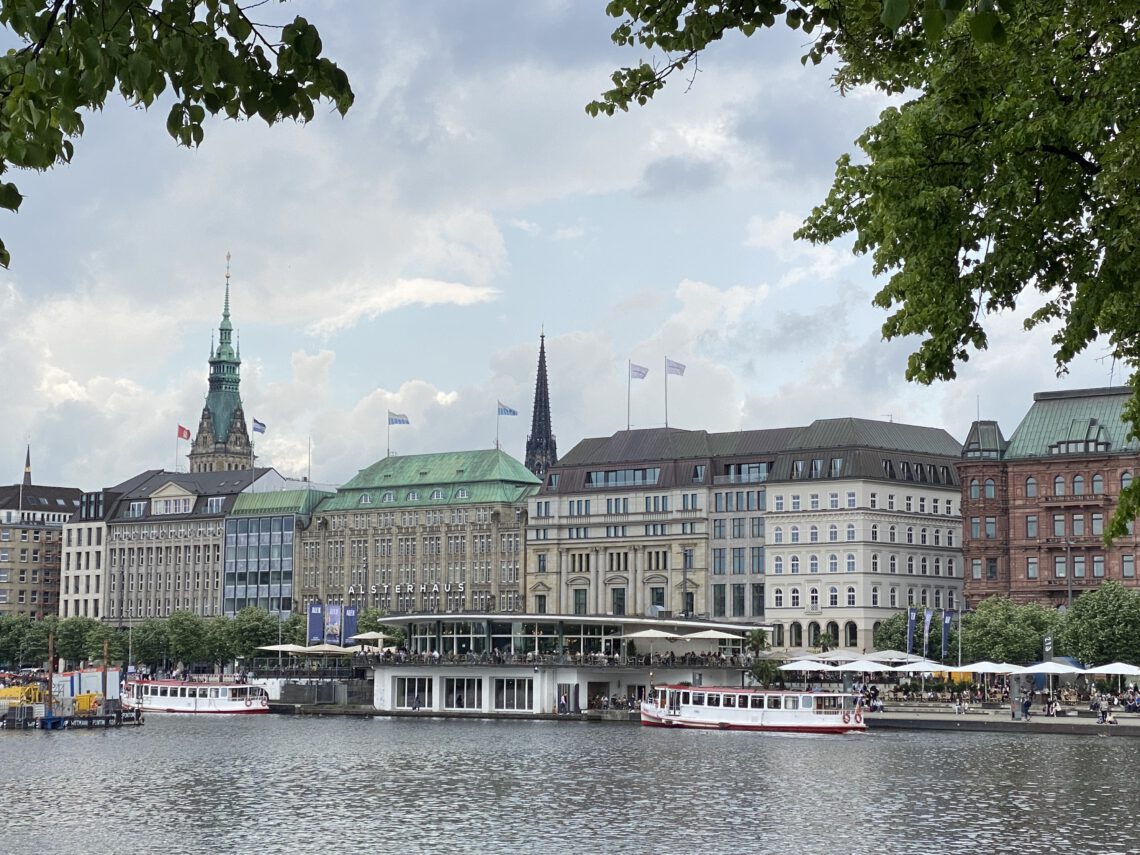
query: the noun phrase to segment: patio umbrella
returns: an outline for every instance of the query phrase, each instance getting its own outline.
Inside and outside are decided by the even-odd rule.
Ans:
[[[628,639],[661,639],[676,640],[684,637],[679,634],[665,631],[653,628],[649,628],[625,634],[621,637]]]
[[[937,662],[922,659],[892,667],[890,670],[895,673],[924,673],[928,672],[949,670],[950,667]]]
[[[376,631],[360,633],[350,637],[349,640],[358,641],[372,641],[387,640],[391,637],[382,632]]]
[[[332,655],[351,656],[357,652],[355,648],[346,648],[331,644],[320,644],[302,648],[298,653],[309,655]]]
[[[1051,675],[1067,675],[1080,674],[1085,673],[1083,669],[1063,663],[1051,661],[1035,663],[1031,665],[1015,669],[1010,673],[1022,675],[1040,674]]]
[[[878,651],[868,654],[865,658],[869,661],[890,663],[897,662],[901,663],[906,661],[909,657],[905,652],[889,649],[888,650]]]
[[[680,640],[730,640],[741,641],[740,635],[713,629],[708,629],[682,636]]]
[[[255,649],[272,652],[279,652],[293,654],[304,652],[308,649],[301,645],[285,643],[286,644],[265,645]]]
[[[977,674],[1008,674],[1016,667],[1005,663],[997,663],[985,660],[979,662],[956,667],[952,670]]]
[[[803,659],[792,661],[778,667],[780,671],[832,671],[836,670],[836,666],[832,666],[815,660]]]
[[[837,672],[860,673],[882,673],[889,672],[894,670],[891,666],[881,662],[878,662],[867,659],[854,660],[835,667],[833,670]]]
[[[804,660],[824,661],[837,663],[853,661],[861,657],[854,654],[836,650],[813,654],[803,657]]]
[[[1116,662],[1108,664],[1085,669],[1084,674],[1103,675],[1140,676],[1140,667],[1121,662]]]

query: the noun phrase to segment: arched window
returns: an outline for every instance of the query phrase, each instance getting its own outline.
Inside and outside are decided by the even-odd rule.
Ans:
[[[1054,478],[1053,491],[1054,496],[1064,496],[1066,493],[1064,476],[1058,475]]]
[[[1025,493],[1027,497],[1037,497],[1037,483],[1035,477],[1030,476],[1026,478],[1025,487]]]
[[[790,557],[790,574],[798,574],[800,567],[800,561],[798,555],[794,555]]]
[[[987,478],[984,483],[984,496],[988,499],[992,499],[996,497],[995,481],[991,478]]]
[[[773,529],[773,542],[778,544],[783,542],[783,531],[782,527],[778,526]]]
[[[928,541],[927,536],[928,533],[926,528],[920,528],[920,545],[926,545]]]
[[[897,556],[892,554],[889,558],[889,573],[893,574],[897,573]]]
[[[935,589],[934,596],[934,607],[938,609],[942,608],[942,589]]]
[[[906,543],[910,544],[914,544],[914,530],[913,526],[908,526],[906,530]]]
[[[856,527],[854,523],[848,523],[846,527],[846,540],[849,542],[856,540]]]
[[[952,589],[947,592],[947,609],[955,609],[955,593]]]
[[[871,607],[879,607],[879,586],[873,586],[871,590]]]
[[[935,557],[933,561],[933,568],[935,576],[941,576],[941,557]]]
[[[828,603],[829,607],[838,607],[838,588],[832,585],[828,590]]]
[[[830,524],[828,530],[828,540],[831,542],[838,542],[838,526],[835,524]]]
[[[394,502],[394,493],[390,491],[383,493],[381,501],[385,503]]]
[[[802,647],[803,643],[802,626],[797,622],[793,622],[789,628],[789,645],[792,647]]]
[[[846,601],[848,607],[856,607],[856,588],[853,586],[848,586],[846,592]]]
[[[838,556],[834,553],[829,555],[828,560],[828,570],[830,573],[834,573],[838,572]]]
[[[858,647],[858,631],[855,622],[847,622],[845,625],[845,647],[854,648]]]
[[[360,498],[359,503],[363,505],[368,505],[372,504],[372,496],[368,493],[363,493]]]
[[[783,590],[779,588],[775,588],[773,596],[773,601],[774,607],[781,608],[783,607],[784,597]]]
[[[1132,479],[1132,475],[1130,471],[1126,471],[1121,474],[1120,480],[1121,488],[1126,489],[1131,485]]]
[[[819,589],[815,587],[811,587],[809,590],[809,602],[808,607],[813,610],[818,609],[819,607]]]
[[[1073,477],[1072,488],[1073,495],[1079,496],[1084,495],[1084,477],[1080,475],[1076,475]]]
[[[818,622],[810,622],[808,629],[808,646],[813,647],[818,646],[818,641],[820,634],[820,628]]]
[[[1102,495],[1104,491],[1104,478],[1099,474],[1094,474],[1092,478],[1092,493],[1095,495]]]
[[[914,556],[907,556],[907,575],[913,575],[915,571],[915,565]]]
[[[854,553],[847,553],[846,558],[846,572],[851,573],[856,572],[856,558]]]
[[[798,526],[794,525],[790,527],[790,543],[800,543],[800,534]]]
[[[774,574],[778,575],[783,573],[783,558],[780,556],[775,556],[773,560],[773,568]]]
[[[889,608],[898,608],[898,589],[895,587],[891,587],[889,590]]]
[[[871,571],[875,573],[879,572],[879,553],[873,553],[871,557]]]
[[[784,646],[784,628],[782,624],[773,624],[773,646],[780,647]]]
[[[955,559],[951,557],[947,559],[946,574],[949,578],[955,576]]]
[[[790,606],[794,608],[800,607],[800,588],[795,587],[790,590]]]
[[[972,499],[979,499],[979,483],[976,478],[969,481],[969,497]]]
[[[809,558],[809,572],[812,574],[817,574],[819,571],[819,562],[818,555],[812,554]]]
[[[817,525],[811,525],[809,529],[809,542],[815,543],[819,541],[819,530]]]
[[[915,593],[915,588],[907,588],[907,601],[909,606],[913,606],[916,604]]]
[[[946,535],[946,546],[950,547],[954,546],[954,534],[953,530],[947,530]]]
[[[940,545],[941,539],[941,529],[933,529],[933,544],[937,546]]]
[[[928,575],[928,560],[926,556],[922,556],[920,560],[920,571],[921,575]]]
[[[877,523],[872,524],[870,531],[870,538],[872,542],[877,542],[879,538],[878,534],[879,532],[879,527]]]
[[[837,623],[833,621],[827,623],[826,627],[826,631],[838,644],[839,638],[839,627]]]
[[[888,530],[888,542],[895,543],[897,539],[896,532],[896,526],[891,525]]]
[[[929,591],[924,587],[921,591],[921,605],[925,606],[929,605]]]

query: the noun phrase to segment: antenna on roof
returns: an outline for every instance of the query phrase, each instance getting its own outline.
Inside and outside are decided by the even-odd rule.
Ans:
[[[882,414],[882,417],[888,418],[887,419],[889,423],[893,423],[893,414],[889,413],[887,414]]]

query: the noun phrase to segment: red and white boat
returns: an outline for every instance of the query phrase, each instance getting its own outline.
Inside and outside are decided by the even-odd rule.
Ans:
[[[741,730],[835,734],[867,730],[863,710],[857,707],[851,695],[840,693],[776,691],[757,688],[740,688],[716,686],[658,685],[641,704],[641,722],[645,726],[724,730]]]
[[[268,712],[268,693],[264,687],[245,684],[218,682],[191,682],[176,680],[138,680],[128,682],[121,697],[123,708],[147,713],[226,714],[264,714]]]

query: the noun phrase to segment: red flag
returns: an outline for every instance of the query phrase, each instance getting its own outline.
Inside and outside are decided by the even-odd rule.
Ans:
[[[179,424],[177,429],[178,433],[178,438],[180,439],[191,440],[191,430]]]

